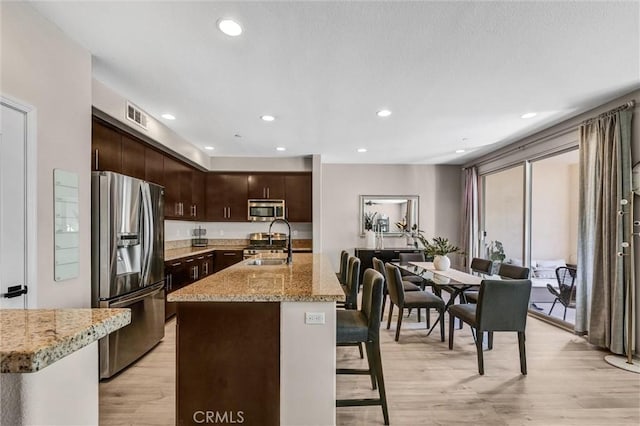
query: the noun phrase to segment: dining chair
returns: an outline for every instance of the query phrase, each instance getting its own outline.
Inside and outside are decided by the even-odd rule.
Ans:
[[[400,263],[417,262],[425,262],[425,256],[423,251],[418,253],[399,253],[399,259]],[[402,279],[409,282],[413,283],[419,286],[421,290],[424,290],[426,284],[424,278],[411,274],[407,272],[401,271]]]
[[[339,282],[346,295],[347,292],[346,287],[348,272],[348,264],[349,254],[346,250],[342,250],[340,256],[340,265],[339,272],[336,273]],[[346,304],[346,298],[345,301],[340,301],[336,302],[336,306],[344,308]]]
[[[484,278],[492,274],[493,262],[490,260],[479,258],[473,258],[471,262],[470,267],[471,273],[480,276]],[[464,292],[464,303],[472,302],[475,303],[477,302],[478,294],[478,287],[474,286],[472,289]]]
[[[390,299],[390,305],[387,326],[389,330],[393,311],[393,305],[397,306],[399,310],[395,337],[395,341],[399,340],[400,331],[401,327],[404,309],[417,308],[415,309],[427,308],[425,309],[434,308],[439,312],[439,316],[441,336],[441,341],[444,341],[444,317],[445,305],[443,300],[435,294],[424,291],[405,292],[403,287],[401,274],[399,268],[391,264],[385,264],[386,274],[388,281],[388,288]]]
[[[501,263],[498,271],[498,275],[503,278],[508,279],[529,279],[529,268],[523,267],[518,266],[506,263]],[[464,293],[467,302],[477,303],[478,299],[478,292],[468,291]],[[489,340],[491,340],[491,336],[490,334]]]
[[[558,267],[555,271],[558,287],[557,289],[550,284],[545,285],[549,292],[555,296],[554,300],[548,314],[550,316],[557,301],[559,303],[564,306],[563,320],[566,320],[567,308],[576,308],[575,295],[575,289],[576,269],[569,267]]]
[[[489,333],[489,350],[493,344],[492,340],[493,332],[499,332],[508,331],[517,332],[518,336],[520,363],[520,368],[523,375],[527,374],[525,343],[525,332],[529,298],[531,289],[531,281],[527,278],[517,280],[485,280],[481,282],[477,304],[470,303],[454,305],[449,307],[449,350],[453,349],[454,331],[454,321],[456,317],[467,323],[476,331],[475,335],[478,366],[479,375],[484,375],[483,348],[483,335],[485,331]]]
[[[389,425],[389,419],[380,348],[380,327],[379,318],[381,317],[382,291],[384,283],[384,277],[378,272],[369,268],[364,272],[363,281],[362,302],[360,310],[347,310],[337,311],[336,324],[337,324],[336,341],[338,345],[343,344],[364,343],[367,353],[368,369],[336,369],[336,374],[361,374],[370,376],[373,390],[378,389],[379,398],[341,399],[336,400],[336,407],[359,406],[381,405],[385,425]]]
[[[360,266],[361,262],[359,258],[353,256],[349,256],[347,264],[347,275],[346,286],[342,289],[345,293],[346,299],[343,308],[346,310],[357,310],[357,298],[360,285],[359,281],[360,271]],[[364,354],[362,344],[357,342],[355,343],[342,343],[337,346],[357,346],[359,351],[360,358],[364,358]]]
[[[384,262],[377,258],[378,257],[373,257],[372,261],[374,269],[378,272],[384,277],[383,292],[383,296],[381,316],[381,321],[384,314],[386,303],[388,296],[388,280],[386,275],[386,271],[384,266]],[[402,284],[405,292],[419,291],[422,289],[413,283],[403,280]],[[429,327],[429,310],[427,310],[427,327]],[[420,321],[420,312],[418,309],[418,321]]]

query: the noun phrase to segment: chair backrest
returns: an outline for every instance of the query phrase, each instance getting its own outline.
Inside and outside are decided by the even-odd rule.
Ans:
[[[478,326],[478,331],[524,331],[525,329],[531,289],[531,281],[528,279],[520,280],[482,280],[480,287],[476,312],[476,319]]]
[[[399,256],[400,263],[415,262],[423,262],[425,261],[425,257],[424,252],[420,252],[418,253],[400,253]]]
[[[380,273],[368,267],[364,272],[363,281],[363,286],[362,305],[361,310],[368,320],[369,340],[375,340],[379,338],[380,323],[382,312],[381,313],[382,297],[382,290],[384,279]]]
[[[575,289],[576,269],[571,267],[565,267],[556,268],[555,272],[559,288],[559,292],[560,294],[559,298],[561,302],[565,305],[571,304],[575,297]]]
[[[346,250],[342,250],[340,257],[340,267],[339,271],[340,283],[346,286],[348,271],[348,264],[349,254]]]
[[[357,309],[357,295],[359,290],[360,260],[358,257],[350,256],[348,260],[348,273],[346,286],[348,291],[347,296],[346,305],[347,309]]]
[[[470,268],[472,272],[475,272],[480,274],[484,274],[491,275],[493,266],[493,262],[490,260],[478,258],[473,258],[471,262]]]
[[[385,264],[387,283],[388,290],[389,296],[391,300],[395,305],[400,306],[404,305],[404,289],[400,269],[393,265],[389,263]]]
[[[373,257],[372,260],[373,268],[382,275],[384,280],[383,285],[383,295],[384,295],[388,294],[387,281],[386,271],[384,266],[384,262],[376,257]]]
[[[499,268],[498,275],[504,278],[513,279],[525,279],[529,278],[529,268],[517,266],[510,264],[505,263],[501,263]]]

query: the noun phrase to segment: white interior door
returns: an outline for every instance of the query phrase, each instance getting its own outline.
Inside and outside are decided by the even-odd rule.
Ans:
[[[26,308],[26,295],[9,298],[4,296],[12,286],[23,286],[27,284],[27,274],[26,251],[27,247],[26,218],[26,159],[27,137],[27,113],[19,109],[2,99],[0,117],[0,295],[0,308]]]

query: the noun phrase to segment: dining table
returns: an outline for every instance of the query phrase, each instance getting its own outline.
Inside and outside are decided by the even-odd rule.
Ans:
[[[426,285],[439,290],[445,289],[451,294],[445,305],[445,312],[453,304],[456,298],[460,296],[466,291],[474,287],[479,286],[484,277],[477,276],[466,272],[451,268],[443,271],[437,270],[432,262],[412,262],[391,262],[391,264],[408,273],[422,278],[426,281]],[[428,335],[429,335],[441,319],[439,317],[429,330]],[[436,292],[441,294],[441,291]]]

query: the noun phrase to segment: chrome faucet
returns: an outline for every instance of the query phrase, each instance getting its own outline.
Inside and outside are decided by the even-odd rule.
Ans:
[[[272,243],[272,233],[271,235],[272,226],[277,222],[281,222],[285,223],[288,227],[288,243],[287,260],[287,264],[292,264],[292,256],[291,233],[291,228],[290,224],[287,220],[279,218],[275,219],[270,223],[268,236],[269,234],[268,242],[270,246]]]

